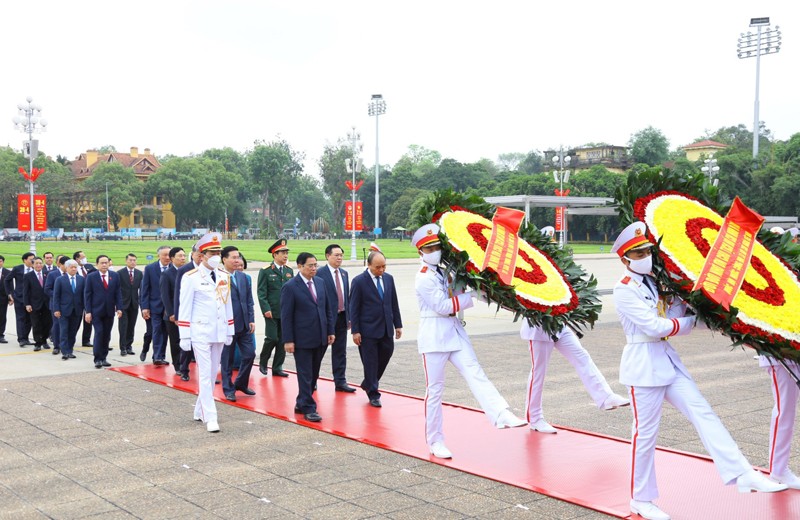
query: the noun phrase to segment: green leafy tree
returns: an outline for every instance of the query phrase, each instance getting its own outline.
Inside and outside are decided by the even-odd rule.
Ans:
[[[669,141],[661,131],[649,125],[648,127],[632,135],[628,143],[629,149],[629,154],[634,158],[635,162],[655,166],[660,165],[669,158]]]
[[[248,156],[248,165],[254,186],[258,191],[262,209],[262,214],[270,220],[277,229],[283,228],[287,198],[291,188],[303,170],[303,154],[294,151],[286,140],[278,139],[269,143],[257,141],[255,147]]]
[[[301,220],[301,229],[309,230],[312,222],[321,217],[331,225],[332,206],[330,200],[325,195],[320,187],[318,180],[305,174],[298,176],[297,181],[290,191],[288,198],[288,207],[287,211],[291,217],[296,217]],[[294,223],[294,218],[290,219]]]
[[[90,177],[84,181],[84,188],[88,191],[95,208],[106,208],[106,185],[108,189],[108,217],[116,229],[123,218],[130,215],[137,204],[142,200],[143,188],[143,183],[136,178],[132,169],[115,162],[100,164]]]
[[[517,171],[522,163],[526,158],[526,154],[517,152],[511,152],[498,155],[497,166],[499,171]]]
[[[519,171],[529,174],[541,173],[541,172],[545,171],[545,167],[543,163],[543,157],[538,151],[532,151],[527,154],[518,167]]]
[[[324,148],[318,163],[322,180],[322,188],[330,200],[332,211],[332,219],[330,223],[333,229],[338,231],[343,229],[343,223],[345,211],[345,202],[351,199],[351,191],[345,183],[354,179],[353,173],[347,171],[346,162],[354,158],[354,153],[352,147],[346,139],[339,139],[336,144],[327,144]],[[363,168],[360,173],[355,174],[356,184],[367,175]],[[359,193],[363,192],[363,186]]]
[[[408,227],[409,223],[409,213],[416,199],[425,196],[431,192],[418,188],[408,188],[405,192],[398,197],[391,206],[386,222],[387,228],[391,229],[397,227]]]
[[[251,219],[251,203],[257,200],[252,191],[252,181],[247,162],[247,157],[229,147],[204,150],[200,157],[216,160],[221,163],[225,171],[242,180],[227,208],[228,217],[232,229],[239,225],[249,226]]]

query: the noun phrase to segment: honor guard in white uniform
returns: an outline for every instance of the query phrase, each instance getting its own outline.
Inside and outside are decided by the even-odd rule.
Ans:
[[[215,382],[219,369],[222,350],[224,345],[230,345],[234,334],[234,319],[231,298],[230,282],[228,274],[217,269],[220,264],[221,245],[218,233],[208,233],[199,240],[196,247],[202,256],[202,264],[184,275],[180,286],[178,325],[180,336],[180,348],[185,351],[194,350],[197,369],[199,390],[194,412],[194,419],[205,423],[209,432],[219,432],[218,418],[213,394]]]
[[[557,433],[557,430],[544,419],[542,406],[543,390],[546,372],[553,349],[558,350],[572,365],[598,408],[605,410],[611,410],[630,404],[629,400],[613,392],[606,380],[593,361],[588,352],[584,349],[575,333],[567,327],[562,328],[555,341],[539,327],[531,327],[527,320],[523,320],[520,333],[522,339],[528,340],[531,368],[528,380],[526,399],[526,418],[532,430],[544,433]]]
[[[800,389],[793,378],[779,362],[768,356],[759,356],[759,366],[765,369],[770,378],[774,404],[771,417],[769,440],[769,470],[771,480],[787,485],[790,489],[800,489],[800,479],[789,469],[789,464],[798,400]],[[786,364],[795,375],[800,375],[800,364],[787,360]]]
[[[652,503],[658,496],[654,462],[656,443],[663,403],[665,399],[691,421],[725,484],[736,483],[740,492],[760,491],[773,492],[786,489],[785,485],[775,483],[753,469],[699,390],[667,338],[690,334],[695,323],[695,316],[685,316],[686,304],[678,298],[669,301],[659,292],[652,274],[651,242],[646,237],[644,223],[636,222],[623,229],[611,250],[618,254],[627,271],[613,290],[615,306],[627,340],[620,363],[620,382],[628,387],[633,413],[632,434],[631,511],[649,520],[668,520],[670,516]]]
[[[441,244],[438,236],[439,228],[436,224],[428,224],[417,230],[412,240],[422,258],[422,265],[416,276],[415,286],[420,315],[418,334],[418,350],[421,355],[426,378],[426,440],[431,454],[438,458],[451,458],[452,454],[444,443],[442,405],[442,397],[444,390],[446,362],[451,362],[461,373],[490,422],[498,428],[523,426],[527,423],[516,416],[508,409],[509,405],[487,377],[478,361],[468,336],[461,321],[457,316],[459,311],[473,306],[471,294],[454,292],[439,266],[441,258]]]

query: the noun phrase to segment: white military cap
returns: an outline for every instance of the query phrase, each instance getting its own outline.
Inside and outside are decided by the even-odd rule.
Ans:
[[[200,252],[213,251],[221,251],[220,234],[218,233],[207,233],[197,241],[196,245],[196,250]]]
[[[414,234],[412,238],[412,242],[417,249],[430,245],[439,244],[440,242],[438,235],[440,229],[438,225],[434,224],[428,224],[419,228]]]
[[[622,258],[628,251],[648,248],[653,245],[647,237],[645,232],[647,228],[643,222],[638,221],[631,224],[622,230],[612,246],[611,252],[616,253]]]
[[[768,230],[772,233],[779,234],[783,234],[786,232],[785,231],[782,227],[778,226],[774,226]]]
[[[552,226],[545,226],[540,230],[541,234],[549,237],[553,237],[555,233],[555,228]]]

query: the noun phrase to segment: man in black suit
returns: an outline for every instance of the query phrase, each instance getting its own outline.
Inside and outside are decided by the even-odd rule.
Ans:
[[[169,252],[170,264],[160,278],[159,285],[164,311],[164,319],[173,367],[182,380],[188,381],[188,365],[183,367],[181,361],[183,352],[180,348],[180,337],[175,310],[175,289],[178,270],[186,263],[186,254],[182,247],[172,247]]]
[[[97,271],[93,265],[89,263],[84,251],[77,251],[73,254],[73,258],[78,264],[78,275],[84,277],[84,281],[91,272]],[[86,347],[92,347],[93,345],[91,340],[92,328],[91,324],[84,319],[83,325],[81,346]]]
[[[236,401],[235,391],[239,391],[247,395],[253,395],[257,393],[249,387],[250,376],[255,357],[255,348],[254,335],[255,329],[254,304],[251,281],[240,269],[241,259],[238,249],[234,246],[227,246],[222,249],[221,256],[224,269],[230,275],[231,285],[231,298],[234,321],[234,334],[232,343],[223,347],[221,358],[221,370],[223,391],[227,400]],[[232,382],[232,374],[236,348],[239,349],[241,359],[236,380]]]
[[[119,332],[120,356],[135,355],[132,346],[139,309],[139,293],[143,276],[141,272],[136,267],[137,257],[133,252],[126,255],[126,266],[117,271],[119,275],[122,298],[122,314],[118,322]]]
[[[325,287],[329,301],[336,302],[335,340],[331,347],[331,361],[336,391],[353,393],[355,389],[347,384],[346,371],[346,361],[347,331],[350,327],[350,320],[348,307],[350,299],[350,288],[349,275],[341,266],[343,259],[343,249],[337,244],[329,244],[325,250],[327,265],[318,269],[317,277],[325,281]]]
[[[43,273],[45,277],[52,272],[58,269],[57,263],[53,253],[49,251],[42,254],[43,264]]]
[[[169,365],[166,359],[167,333],[164,321],[164,311],[160,289],[160,278],[170,264],[169,254],[170,246],[162,245],[157,248],[158,259],[145,267],[143,274],[140,296],[140,305],[143,318],[151,322],[152,331],[153,361],[154,365]]]
[[[33,271],[32,271],[23,276],[23,301],[26,311],[30,316],[31,323],[34,342],[34,351],[40,351],[43,347],[48,350],[47,340],[52,323],[47,296],[44,290],[44,283],[43,262],[40,257],[34,257],[33,266]]]
[[[286,352],[294,354],[299,390],[296,400],[295,413],[302,413],[307,421],[318,422],[323,418],[317,413],[316,404],[312,394],[319,374],[321,362],[328,345],[332,344],[335,339],[334,331],[336,303],[328,300],[324,282],[316,277],[317,263],[316,257],[312,253],[302,252],[297,257],[299,275],[286,282],[281,289],[281,312],[282,338],[285,343]]]
[[[86,312],[85,320],[94,326],[94,342],[93,349],[95,368],[99,368],[111,366],[107,359],[114,317],[120,317],[122,313],[121,291],[118,273],[108,269],[109,263],[109,257],[105,255],[98,255],[97,260],[97,269],[87,276],[84,291],[84,300]]]
[[[185,274],[199,267],[203,260],[205,255],[197,250],[197,242],[192,247],[190,257],[190,261],[177,270],[175,282],[175,286],[173,298],[173,302],[174,308],[173,313],[177,319],[179,312],[180,301],[179,297],[182,279]],[[181,349],[180,360],[180,373],[184,375],[181,379],[185,381],[189,381],[189,364],[194,361],[194,350],[185,351]]]
[[[22,263],[12,268],[10,274],[4,278],[4,287],[9,299],[9,304],[13,304],[16,317],[16,328],[17,336],[20,347],[24,347],[30,344],[29,337],[31,329],[30,315],[26,310],[23,301],[23,276],[33,270],[33,260],[35,256],[32,252],[27,252],[22,255]]]
[[[6,293],[5,284],[5,280],[10,276],[11,272],[10,270],[4,267],[5,257],[0,254],[0,343],[8,343],[5,337],[5,331],[7,323],[7,309],[6,305],[11,306],[13,302],[9,299],[9,295]]]
[[[66,271],[65,276],[58,277],[54,285],[52,310],[54,315],[60,322],[60,331],[59,335],[61,343],[59,345],[63,360],[76,359],[73,350],[78,329],[83,318],[84,308],[84,295],[85,281],[83,277],[77,275],[79,264],[74,260],[66,260],[65,265]]]
[[[368,270],[355,277],[352,284],[350,305],[351,327],[354,342],[358,347],[364,369],[364,379],[360,387],[367,393],[370,405],[381,408],[380,394],[378,390],[379,382],[391,358],[394,348],[394,339],[399,339],[402,334],[402,324],[395,284],[392,276],[385,273],[386,263],[384,255],[379,252],[371,252],[368,257]]]
[[[53,355],[58,355],[60,352],[61,341],[60,340],[60,320],[53,315],[54,310],[53,303],[54,289],[56,280],[64,275],[66,270],[65,263],[69,258],[60,254],[56,262],[56,268],[45,275],[44,291],[48,299],[48,304],[51,314],[51,321],[50,338],[53,344]],[[43,266],[43,274],[47,265]]]

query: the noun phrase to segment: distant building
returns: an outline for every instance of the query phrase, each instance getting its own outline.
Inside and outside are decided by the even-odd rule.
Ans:
[[[148,147],[144,149],[144,153],[140,154],[137,147],[130,147],[130,153],[115,152],[107,153],[100,153],[95,150],[90,150],[79,155],[70,165],[73,174],[77,182],[82,182],[91,176],[97,167],[103,164],[116,162],[128,168],[132,168],[136,178],[142,182],[146,181],[148,177],[157,171],[161,166],[158,160]],[[154,229],[162,227],[176,228],[176,220],[170,203],[165,201],[160,197],[154,197],[149,200],[143,200],[141,204],[135,207],[130,215],[123,218],[119,224],[119,228],[131,228]],[[94,210],[105,210],[104,207],[93,207],[92,203],[86,202],[80,211],[84,214]]]
[[[710,140],[704,140],[682,147],[687,160],[691,162],[696,162],[704,157],[708,157],[728,147],[726,144]]]
[[[588,169],[595,165],[601,165],[610,171],[617,173],[623,173],[633,165],[632,159],[628,154],[628,148],[623,146],[603,145],[598,145],[571,149],[566,152],[570,158],[569,169],[576,171]],[[544,161],[546,169],[551,169],[553,165],[552,158],[558,155],[558,151],[552,150],[544,151]]]

